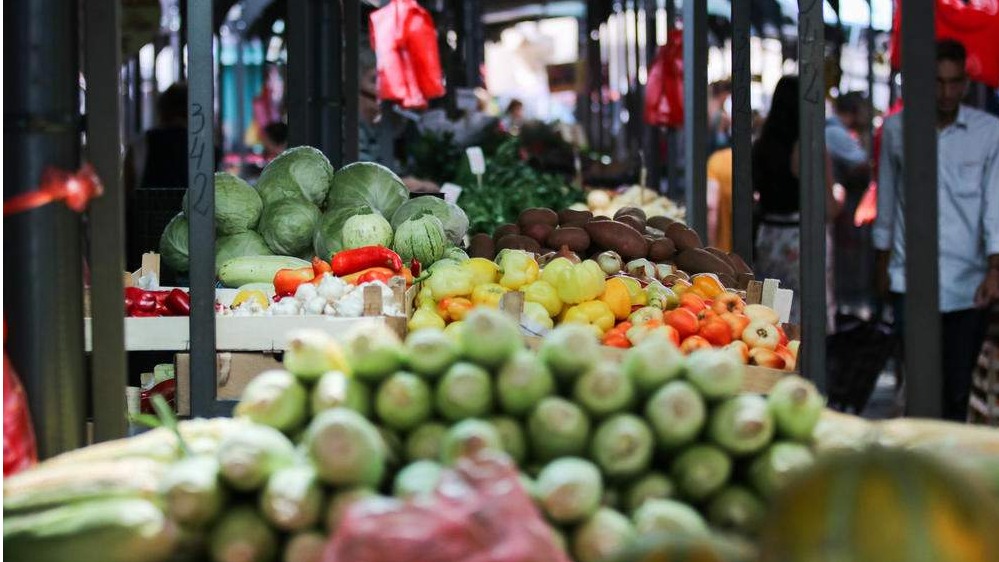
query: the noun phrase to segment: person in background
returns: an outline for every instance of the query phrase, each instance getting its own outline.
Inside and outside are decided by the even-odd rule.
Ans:
[[[732,86],[730,80],[720,80],[709,85],[708,115],[709,119],[709,154],[721,149],[729,147],[731,143],[731,116],[730,118]]]
[[[759,138],[753,145],[752,153],[754,190],[758,193],[761,219],[755,244],[755,272],[758,278],[772,278],[780,280],[781,287],[799,292],[801,287],[799,271],[800,257],[799,225],[800,221],[799,162],[799,125],[798,76],[789,75],[781,78],[774,91],[771,108]],[[827,155],[825,184],[820,186],[826,198],[826,218],[830,223],[839,213],[839,204],[833,193],[833,184]],[[827,302],[829,309],[830,329],[834,316],[834,300],[831,293],[831,246],[827,238]],[[799,323],[800,298],[795,298],[792,305],[791,323]]]
[[[715,151],[710,157],[707,162],[708,236],[709,244],[726,252],[732,251],[732,148],[726,148]]]
[[[946,39],[937,44],[937,182],[939,222],[939,307],[941,314],[943,394],[941,398],[944,419],[966,421],[972,373],[984,339],[986,324],[986,308],[999,301],[999,119],[961,103],[969,84],[965,70],[966,52],[961,43]],[[879,166],[878,211],[872,233],[876,256],[876,283],[879,294],[893,297],[896,325],[900,333],[906,329],[904,315],[906,298],[903,151],[903,116],[899,113],[888,118],[884,124]]]
[[[849,92],[838,96],[832,103],[832,114],[826,119],[825,134],[826,147],[832,163],[832,171],[837,190],[844,200],[844,208],[834,225],[835,259],[836,266],[835,279],[837,301],[844,311],[853,307],[865,307],[870,304],[871,270],[872,259],[869,226],[854,226],[853,219],[854,213],[870,182],[871,172],[870,156],[862,141],[866,137],[871,121],[871,109],[865,95],[859,92]]]
[[[502,129],[512,134],[517,134],[525,119],[524,114],[524,103],[518,99],[512,99],[508,105],[504,115],[501,121]]]
[[[144,132],[140,139],[130,147],[126,153],[123,169],[123,180],[127,192],[135,189],[172,188],[186,187],[188,183],[187,126],[188,118],[188,91],[185,83],[179,82],[172,85],[161,93],[157,101],[158,126]]]
[[[263,130],[262,141],[264,149],[264,156],[267,161],[271,160],[287,149],[288,126],[284,123],[279,121],[268,124]]]
[[[361,48],[359,54],[359,130],[358,141],[359,145],[358,160],[379,163],[402,175],[400,164],[395,154],[395,143],[397,138],[403,134],[406,124],[392,114],[383,114],[377,88],[377,70],[375,53],[369,48]],[[409,176],[402,176],[402,181],[411,192],[430,193],[439,191],[439,187],[436,183]]]

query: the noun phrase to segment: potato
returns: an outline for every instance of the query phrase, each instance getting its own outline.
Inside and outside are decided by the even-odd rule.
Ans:
[[[708,247],[702,248],[711,253],[727,264],[733,268],[733,271],[737,271],[735,265],[729,257],[727,253],[717,248],[708,246]]]
[[[655,239],[649,244],[648,259],[655,263],[662,263],[673,257],[676,253],[676,247],[672,240],[668,238]]]
[[[644,225],[647,219],[646,213],[640,208],[628,206],[630,207],[624,207],[620,209],[614,214],[613,218],[617,220],[624,216],[633,216],[640,219]]]
[[[638,217],[633,215],[623,215],[614,219],[617,221],[632,227],[637,231],[644,234],[645,232],[645,222]]]
[[[733,252],[728,253],[729,261],[737,273],[746,274],[753,274],[752,270],[744,260],[737,254]]]
[[[522,229],[528,225],[533,224],[545,224],[554,227],[558,226],[559,222],[558,214],[553,210],[545,208],[530,208],[522,211],[518,218],[518,223]]]
[[[556,249],[560,249],[563,245],[568,247],[572,252],[581,253],[587,251],[591,244],[590,236],[584,228],[576,227],[560,227],[552,232],[547,241],[547,245]]]
[[[541,253],[541,246],[537,241],[530,237],[517,234],[508,234],[500,239],[496,245],[496,249],[497,253],[505,249],[516,249],[523,250],[537,254]]]
[[[521,234],[520,228],[516,225],[512,224],[505,224],[496,228],[493,234],[493,238],[494,242],[498,242],[502,238],[507,235],[512,234]]]
[[[579,226],[586,223],[593,217],[593,213],[589,211],[581,211],[570,209],[563,209],[557,213],[560,226]]]
[[[492,260],[496,256],[495,244],[492,238],[487,234],[483,233],[479,233],[471,236],[468,252],[469,257],[480,257]]]
[[[724,274],[734,278],[735,276],[735,271],[728,263],[723,261],[716,256],[709,252],[699,248],[690,248],[680,251],[675,257],[674,260],[678,268],[683,270],[689,274],[706,273],[714,273],[720,275]]]
[[[745,287],[740,287],[736,277],[722,273],[718,275],[719,280],[726,288],[734,288],[741,289]]]
[[[643,235],[633,228],[623,223],[615,221],[592,221],[586,225],[585,229],[594,244],[603,250],[614,250],[625,260],[644,258],[648,252],[648,244]]]
[[[703,244],[696,232],[680,223],[673,223],[666,228],[665,232],[665,236],[673,241],[677,249],[681,251],[692,248],[702,248]]]
[[[647,226],[650,226],[659,230],[665,232],[669,225],[673,224],[677,222],[670,218],[665,216],[660,215],[658,216],[652,216],[647,219]]]
[[[647,225],[645,229],[645,234],[652,237],[654,239],[661,239],[665,237],[664,231],[655,228]]]
[[[540,244],[544,243],[555,229],[551,225],[540,223],[532,223],[524,225],[521,229],[521,234],[534,239]]]

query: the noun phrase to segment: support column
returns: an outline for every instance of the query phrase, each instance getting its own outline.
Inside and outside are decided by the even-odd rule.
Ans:
[[[702,240],[707,240],[706,162],[707,158],[707,9],[705,1],[685,0],[683,6],[684,99],[685,104],[684,141],[686,192],[686,221],[688,226],[697,232]]]
[[[40,457],[48,457],[83,445],[86,388],[84,370],[81,217],[59,202],[4,218],[4,310],[7,338],[5,347],[24,384],[30,406]],[[4,148],[4,198],[37,189],[44,168],[52,166],[75,171],[80,162],[78,11],[60,0],[39,0],[7,4],[4,69],[6,81]]]
[[[751,75],[751,39],[750,2],[732,2],[732,152],[732,223],[733,250],[748,264],[752,265],[753,255],[753,195],[751,149],[752,142]]]
[[[89,215],[91,238],[90,253],[92,330],[92,368],[91,388],[95,442],[125,437],[127,430],[125,388],[127,384],[127,358],[124,348],[124,311],[122,273],[125,269],[124,246],[124,204],[122,172],[121,80],[120,2],[116,0],[86,0],[83,12],[85,19],[85,69],[88,88],[86,97],[88,156],[103,184],[104,194],[91,203]]]
[[[814,382],[820,390],[824,390],[826,381],[826,362],[825,343],[827,322],[826,299],[826,189],[824,124],[825,120],[824,91],[824,25],[822,0],[799,0],[799,35],[800,172],[799,176],[800,196],[800,264],[802,349],[799,364],[801,374]]]
[[[905,247],[913,250],[906,253],[905,366],[907,415],[922,417],[939,417],[942,413],[941,319],[939,309],[937,142],[935,93],[936,89],[936,47],[934,37],[934,7],[930,5],[919,9],[902,9],[902,85],[905,108],[902,114],[903,123],[904,201],[918,204],[904,204]]]

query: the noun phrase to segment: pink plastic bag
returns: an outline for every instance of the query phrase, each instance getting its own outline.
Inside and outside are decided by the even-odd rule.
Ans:
[[[387,498],[364,500],[351,507],[328,545],[323,558],[324,562],[502,562],[569,562],[566,554],[554,544],[551,530],[521,486],[516,470],[506,458],[487,454],[472,460],[461,460],[456,470],[447,470],[433,496],[406,501]]]
[[[398,103],[405,108],[421,109],[427,107],[428,100],[442,96],[445,92],[437,42],[436,30],[431,14],[414,0],[395,0],[370,14],[370,38],[377,57],[378,88],[379,98]]]
[[[683,54],[681,30],[670,30],[667,44],[660,47],[649,70],[644,103],[644,121],[651,125],[678,128],[683,126],[684,117],[683,94]]]

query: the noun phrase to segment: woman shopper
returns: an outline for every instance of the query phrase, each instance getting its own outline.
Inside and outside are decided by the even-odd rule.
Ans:
[[[753,145],[753,184],[758,196],[760,222],[755,243],[755,270],[758,277],[779,279],[782,287],[799,292],[801,287],[799,270],[800,258],[799,126],[798,77],[793,75],[783,76],[776,86],[770,109],[759,138]],[[826,200],[826,222],[831,222],[838,214],[840,205],[834,195],[829,159],[826,154],[826,179],[822,187]],[[835,307],[832,295],[832,246],[827,227],[826,277],[827,307],[831,330]],[[792,304],[790,321],[797,324],[800,320],[800,296],[796,294]]]

